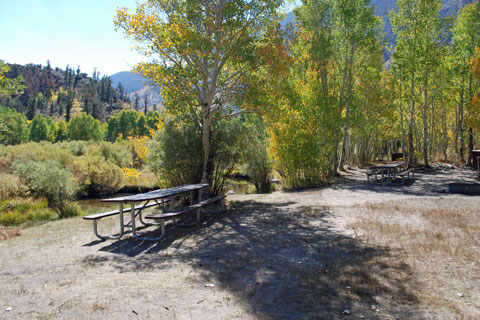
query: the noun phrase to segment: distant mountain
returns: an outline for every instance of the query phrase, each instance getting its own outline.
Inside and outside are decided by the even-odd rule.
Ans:
[[[384,17],[384,29],[386,36],[391,42],[393,44],[395,43],[394,36],[392,31],[392,27],[389,20],[388,15],[389,11],[395,8],[396,0],[371,0],[372,5],[374,6],[375,14],[377,16]],[[440,17],[445,17],[451,15],[456,15],[459,9],[463,8],[465,5],[477,1],[475,0],[442,0],[442,9],[440,13]]]
[[[162,103],[161,90],[159,87],[150,85],[150,81],[137,74],[132,73],[128,71],[123,71],[112,75],[110,78],[112,81],[112,86],[118,89],[118,85],[121,83],[127,95],[131,100],[135,100],[135,93],[139,96],[141,104],[142,106],[144,102],[145,96],[147,94],[148,105],[152,106],[156,103],[159,107]]]
[[[121,83],[126,93],[130,93],[135,92],[143,88],[144,86],[148,81],[141,76],[137,74],[132,73],[128,71],[122,71],[110,76],[110,79],[112,80],[112,84],[116,89],[119,83]]]

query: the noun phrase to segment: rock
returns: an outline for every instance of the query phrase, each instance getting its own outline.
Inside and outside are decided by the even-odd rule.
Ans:
[[[236,193],[232,190],[229,191],[225,194],[228,195],[232,195]]]
[[[462,297],[463,297],[463,294],[461,293],[457,293],[457,296]]]
[[[13,309],[10,307],[8,307],[5,309],[7,313],[8,312],[9,312]]]
[[[346,308],[343,312],[344,315],[350,315],[350,311],[347,309]]]

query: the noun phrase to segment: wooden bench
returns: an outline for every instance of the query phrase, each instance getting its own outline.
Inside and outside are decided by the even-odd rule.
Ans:
[[[119,239],[123,234],[123,228],[129,224],[125,225],[124,224],[121,218],[120,225],[120,234],[116,236],[103,236],[98,233],[97,225],[97,221],[104,218],[121,214],[119,209],[111,211],[84,216],[83,219],[93,221],[93,225],[94,233],[98,238],[103,240],[108,239]],[[143,205],[134,206],[134,210],[139,211],[141,218],[141,210],[143,210],[154,206],[158,206],[160,204],[154,202]],[[129,212],[131,211],[131,208],[123,208],[122,213]],[[169,201],[168,200],[163,202],[165,203]]]
[[[401,183],[399,184],[404,184],[405,182],[405,176],[406,178],[406,179],[410,179],[410,173],[413,179],[414,175],[414,168],[409,168],[411,169],[407,169],[396,174],[396,175],[401,177],[402,179]]]

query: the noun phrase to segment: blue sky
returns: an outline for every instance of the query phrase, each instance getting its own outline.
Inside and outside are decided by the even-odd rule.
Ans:
[[[75,68],[79,65],[82,71],[91,75],[95,67],[103,75],[110,75],[120,71],[130,70],[131,65],[146,59],[131,50],[132,45],[128,40],[123,38],[123,33],[114,31],[113,18],[117,6],[125,6],[132,9],[136,8],[135,0],[0,0],[0,59],[10,63],[26,64],[31,63],[46,65],[48,59],[52,66],[64,69],[68,65]]]

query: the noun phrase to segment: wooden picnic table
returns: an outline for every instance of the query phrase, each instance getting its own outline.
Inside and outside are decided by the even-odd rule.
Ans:
[[[372,166],[367,174],[367,178],[370,183],[370,176],[375,176],[375,181],[381,183],[385,184],[389,184],[399,176],[402,178],[402,182],[403,184],[405,175],[410,176],[410,172],[413,176],[413,169],[405,169],[407,163],[404,161],[397,161],[395,162]],[[380,175],[380,178],[377,177]]]
[[[168,218],[174,219],[179,215],[193,210],[197,207],[193,207],[193,193],[209,186],[208,184],[191,184],[165,189],[161,189],[145,193],[106,199],[102,199],[101,202],[118,203],[119,210],[96,214],[84,217],[84,219],[93,221],[94,233],[98,238],[103,240],[108,239],[118,239],[123,236],[125,227],[130,227],[133,235],[136,239],[143,240],[160,240],[164,235],[165,229],[164,220]],[[119,220],[120,230],[119,234],[112,236],[103,236],[98,233],[97,226],[97,220],[114,215],[119,215]],[[136,221],[137,216],[144,226],[150,226],[157,225],[161,227],[163,233],[158,237],[144,237],[138,234],[137,230]],[[143,220],[142,211],[151,207],[158,207],[162,213],[161,215],[157,215],[153,218],[155,221],[160,220],[160,222],[147,223]],[[181,211],[174,212],[175,201],[178,197],[189,194],[190,202],[190,209]],[[126,225],[124,221],[123,213],[130,211],[130,220]],[[213,200],[218,201],[222,197],[211,198],[209,204]],[[124,204],[130,205],[130,209],[123,209]],[[166,203],[169,203],[169,208],[164,207]],[[197,212],[197,223],[199,219],[199,212]],[[168,215],[163,213],[169,213]]]

